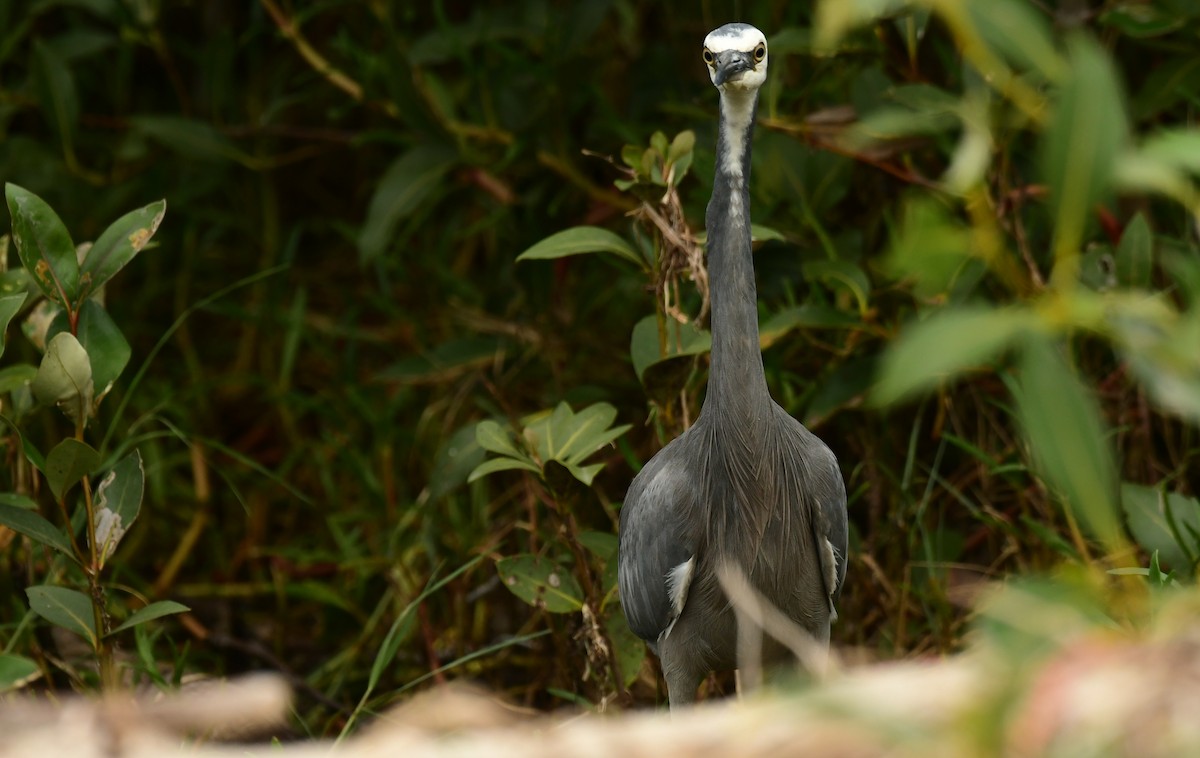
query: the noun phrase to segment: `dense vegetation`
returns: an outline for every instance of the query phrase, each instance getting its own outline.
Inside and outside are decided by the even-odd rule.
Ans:
[[[712,174],[716,98],[698,57],[704,33],[732,18],[733,4],[590,2],[389,2],[0,0],[0,179],[8,183],[15,243],[9,246],[0,314],[10,318],[0,382],[5,426],[0,542],[0,684],[89,689],[105,676],[166,686],[190,674],[279,669],[299,686],[298,729],[324,735],[428,682],[466,676],[534,705],[654,703],[654,672],[619,617],[611,558],[620,500],[635,469],[693,418],[704,393],[706,298],[698,246]],[[883,658],[953,650],[961,646],[969,601],[981,581],[1073,563],[1189,583],[1200,555],[1196,424],[1200,419],[1200,130],[1200,9],[1188,0],[828,0],[816,4],[745,0],[736,15],[768,31],[772,59],[754,151],[753,206],[765,361],[773,395],[838,453],[850,495],[852,562],[833,640]],[[127,249],[99,308],[86,285],[59,297],[37,284],[37,228],[17,228],[34,195],[55,211],[75,242],[95,239],[127,211],[149,236]],[[94,374],[117,374],[66,417],[34,378],[47,331],[79,336]],[[99,574],[88,523],[96,482],[141,467],[141,513]],[[67,596],[100,604],[93,623],[64,620]]]

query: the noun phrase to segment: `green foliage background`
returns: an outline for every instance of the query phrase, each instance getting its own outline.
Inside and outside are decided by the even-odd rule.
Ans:
[[[104,428],[141,446],[147,499],[110,580],[147,598],[181,600],[193,613],[139,634],[129,667],[141,679],[279,667],[301,688],[300,723],[314,734],[340,730],[357,703],[370,710],[442,676],[469,676],[529,704],[654,702],[653,670],[622,670],[631,687],[603,674],[606,643],[634,662],[641,654],[613,623],[532,606],[503,586],[496,562],[530,554],[603,591],[619,503],[630,477],[699,407],[704,353],[667,360],[643,386],[630,361],[631,332],[657,305],[645,272],[618,256],[588,255],[515,262],[521,251],[570,226],[604,226],[644,254],[662,241],[628,213],[663,192],[645,184],[620,192],[622,147],[694,129],[692,166],[677,188],[684,221],[699,232],[711,184],[716,98],[698,57],[704,33],[737,15],[769,32],[772,70],[761,100],[752,195],[755,222],[777,233],[756,250],[768,376],[775,398],[828,442],[841,461],[850,495],[853,552],[834,642],[892,656],[956,649],[963,638],[964,601],[977,581],[1108,556],[1109,566],[1148,564],[1125,540],[1172,552],[1178,577],[1194,575],[1200,381],[1196,218],[1200,144],[1193,126],[1200,99],[1200,10],[1187,1],[962,0],[698,3],[406,2],[0,0],[0,177],[39,194],[60,214],[76,240],[92,239],[122,212],[165,197],[170,209],[150,248],[109,287],[106,304],[140,368],[169,326],[187,316],[132,390],[123,378],[101,413]],[[485,418],[511,423],[565,401],[576,410],[603,400],[630,429],[587,461],[605,465],[589,484],[515,470],[467,481],[484,457],[475,426]],[[21,590],[46,573],[48,557],[9,534],[0,561],[0,651],[34,657],[50,681],[83,683],[87,666],[31,619]],[[36,362],[36,349],[10,333],[6,361]],[[43,412],[26,434],[51,436],[61,419]],[[1130,535],[1117,518],[1131,500],[1144,505]],[[697,315],[701,298],[685,283],[680,308]],[[1178,497],[1172,518],[1149,518]]]

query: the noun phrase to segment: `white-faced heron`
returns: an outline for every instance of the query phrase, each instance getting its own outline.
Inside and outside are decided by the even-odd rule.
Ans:
[[[757,298],[752,259],[748,187],[752,136],[759,88],[765,80],[768,58],[765,35],[752,25],[732,22],[711,32],[704,41],[703,59],[721,98],[714,187],[706,216],[712,343],[707,393],[696,423],[654,456],[632,481],[621,512],[618,589],[630,627],[659,655],[672,707],[692,702],[698,685],[708,673],[737,668],[738,633],[735,615],[717,580],[717,568],[727,561],[741,569],[752,587],[825,647],[846,571],[847,526],[846,493],[835,456],[828,447],[770,398],[759,343]],[[783,648],[767,647],[766,656],[777,657]]]

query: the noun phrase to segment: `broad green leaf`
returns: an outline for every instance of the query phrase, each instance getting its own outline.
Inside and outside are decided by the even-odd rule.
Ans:
[[[636,636],[630,629],[622,610],[617,606],[605,621],[605,628],[609,641],[613,646],[616,659],[624,686],[629,687],[637,678],[646,655],[646,643]]]
[[[65,534],[33,509],[28,509],[10,504],[0,504],[0,524],[5,526],[39,543],[52,548],[74,559],[75,555]]]
[[[114,466],[104,477],[96,487],[95,502],[96,523],[95,528],[96,541],[100,548],[99,552],[101,567],[112,554],[124,535],[139,515],[143,496],[145,475],[140,452],[135,450]]]
[[[1117,505],[1116,471],[1106,429],[1102,421],[1098,404],[1088,388],[1081,382],[1056,348],[1046,337],[1029,333],[1024,344],[1020,378],[1015,395],[1018,415],[1027,436],[1038,470],[1048,483],[1065,497],[1067,505],[1085,527],[1112,549],[1121,539]]]
[[[477,441],[477,425],[467,424],[457,430],[440,444],[429,475],[428,494],[431,501],[436,502],[456,488],[465,483],[473,469],[485,460],[486,451]]]
[[[619,542],[617,535],[608,532],[590,531],[580,531],[577,536],[580,543],[587,549],[601,559],[608,560],[616,556]]]
[[[809,329],[854,329],[862,326],[862,321],[845,312],[825,305],[811,303],[787,308],[773,315],[760,325],[760,347],[766,349],[791,330],[800,328]]]
[[[0,504],[26,510],[36,510],[37,506],[36,502],[28,496],[13,492],[0,492]]]
[[[374,261],[387,250],[399,222],[418,208],[443,178],[458,161],[456,152],[441,145],[421,145],[411,149],[392,164],[381,178],[369,205],[366,218],[358,237],[360,260],[364,262]]]
[[[822,0],[817,7],[815,20],[813,25],[815,30],[814,47],[819,51],[832,52],[844,36],[855,27],[898,12],[908,4],[910,0]]]
[[[567,613],[580,610],[583,604],[582,591],[575,577],[562,566],[543,557],[524,554],[499,559],[496,564],[497,571],[504,585],[516,596],[535,607],[543,607],[552,613]]]
[[[503,457],[486,460],[476,467],[467,478],[468,484],[484,476],[501,471],[516,469],[528,470],[537,473],[541,472],[538,466],[526,460],[520,460],[512,458]]]
[[[39,197],[14,184],[5,184],[6,202],[12,219],[12,237],[21,261],[39,288],[51,300],[63,306],[76,302],[79,288],[79,268],[74,243],[58,215]]]
[[[805,278],[824,282],[836,289],[843,289],[849,292],[855,299],[860,315],[865,315],[868,309],[871,290],[870,282],[863,270],[852,261],[840,260],[818,260],[803,264],[802,269]]]
[[[7,653],[0,653],[0,693],[16,690],[22,687],[41,676],[41,671],[36,662],[28,658],[19,655]]]
[[[1047,80],[1057,80],[1065,73],[1066,64],[1056,49],[1050,27],[1043,14],[1039,13],[1027,0],[971,0],[966,4],[970,19],[986,43],[1018,67],[1034,69]]]
[[[1150,285],[1153,263],[1153,238],[1148,224],[1143,214],[1139,213],[1127,224],[1115,253],[1116,275],[1119,282],[1129,287],[1148,289]]]
[[[525,454],[517,448],[507,427],[491,419],[479,422],[476,426],[475,433],[476,442],[485,450],[514,458],[527,458]]]
[[[1167,130],[1153,135],[1143,143],[1141,153],[1145,157],[1196,175],[1200,175],[1200,128]]]
[[[602,228],[591,226],[581,226],[565,230],[554,234],[537,243],[520,254],[516,261],[553,259],[585,253],[604,252],[611,253],[642,268],[646,268],[646,263],[638,253],[626,240],[614,233]]]
[[[188,612],[190,608],[177,602],[168,600],[150,603],[132,614],[121,624],[109,632],[109,636],[155,619],[170,615]]]
[[[31,387],[37,373],[36,367],[28,364],[20,364],[0,369],[0,394],[6,394],[17,390]]]
[[[693,151],[696,140],[695,132],[691,130],[685,130],[678,133],[673,139],[666,153],[666,160],[670,163],[675,163],[685,156]]]
[[[63,628],[83,636],[94,650],[98,648],[98,637],[94,620],[92,603],[88,596],[80,592],[63,587],[48,585],[30,586],[25,590],[32,610],[45,619]]]
[[[1200,502],[1196,498],[1165,491],[1162,486],[1152,487],[1126,482],[1120,488],[1122,506],[1126,521],[1137,543],[1148,552],[1158,552],[1169,567],[1183,575],[1191,575],[1196,561],[1200,558]]]
[[[253,157],[240,150],[208,122],[181,116],[167,115],[138,115],[129,118],[129,123],[134,133],[143,135],[184,157],[204,161],[234,161],[247,166],[257,163]]]
[[[84,299],[101,287],[127,264],[138,252],[142,250],[157,230],[165,214],[166,206],[165,200],[161,200],[126,214],[111,224],[100,236],[88,251],[81,266],[79,299]]]
[[[988,362],[1010,345],[1016,337],[1033,325],[1033,318],[1027,311],[1007,308],[995,309],[976,306],[941,310],[907,327],[885,355],[879,382],[872,394],[875,402],[882,405],[891,404],[928,389],[963,372]]]
[[[563,466],[573,477],[585,485],[590,487],[596,475],[603,470],[603,464],[599,463],[582,466],[572,463],[564,463]]]
[[[711,347],[711,334],[696,327],[694,323],[681,324],[670,317],[665,319],[665,345],[660,340],[658,318],[654,315],[649,315],[640,320],[632,331],[630,348],[632,363],[639,380],[644,382],[647,369],[656,364],[673,358],[707,353]]]
[[[21,292],[17,294],[0,296],[0,355],[3,355],[5,347],[5,332],[11,320],[18,312],[26,299],[26,292]]]
[[[943,205],[930,199],[920,199],[905,206],[903,223],[893,241],[884,265],[891,275],[915,280],[915,293],[922,298],[930,298],[946,293],[972,254],[971,231],[957,219],[953,218]]]
[[[92,298],[83,302],[80,312],[77,331],[78,339],[89,359],[95,396],[97,400],[105,396],[128,364],[131,356],[131,347],[105,308]]]
[[[53,337],[48,344],[32,386],[33,394],[40,403],[58,406],[69,418],[81,424],[91,413],[93,396],[93,378],[91,365],[88,354],[76,338],[68,332],[62,332]]]
[[[1052,190],[1050,199],[1056,224],[1054,250],[1057,259],[1078,254],[1085,223],[1094,204],[1108,191],[1117,160],[1127,139],[1128,125],[1120,86],[1110,59],[1095,41],[1085,36],[1073,36],[1069,41],[1070,74],[1061,90],[1052,119],[1041,141],[1043,173]]]
[[[55,498],[61,501],[69,489],[96,468],[100,462],[99,453],[85,443],[73,438],[65,438],[47,454],[45,472],[48,484]]]
[[[65,155],[71,160],[74,153],[74,140],[78,125],[80,111],[79,100],[74,78],[70,68],[54,48],[35,35],[33,40],[34,80],[36,92],[45,118],[59,137]]]

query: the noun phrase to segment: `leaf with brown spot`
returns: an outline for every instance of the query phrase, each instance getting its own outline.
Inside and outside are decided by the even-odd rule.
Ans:
[[[115,275],[139,252],[144,248],[157,230],[165,214],[166,206],[165,200],[161,200],[126,214],[111,224],[98,238],[83,261],[81,270],[82,274],[79,301],[85,299]]]

